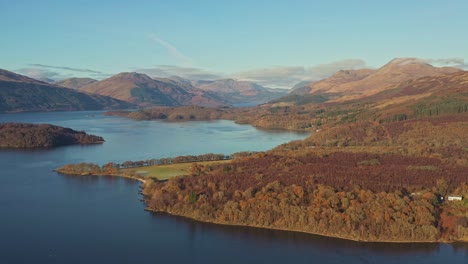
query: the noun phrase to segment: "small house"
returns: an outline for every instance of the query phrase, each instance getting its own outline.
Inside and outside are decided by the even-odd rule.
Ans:
[[[460,195],[448,195],[447,200],[450,201],[460,201],[464,198]]]

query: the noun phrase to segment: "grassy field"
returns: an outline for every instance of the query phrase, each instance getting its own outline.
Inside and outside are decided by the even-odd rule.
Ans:
[[[176,163],[178,164],[158,165],[148,166],[133,168],[121,169],[124,171],[128,171],[128,172],[132,171],[137,173],[142,176],[149,177],[156,177],[160,180],[164,180],[173,177],[181,175],[189,175],[193,163]],[[225,163],[229,163],[231,160],[222,160],[218,161],[196,162],[196,164],[205,165],[212,165]]]

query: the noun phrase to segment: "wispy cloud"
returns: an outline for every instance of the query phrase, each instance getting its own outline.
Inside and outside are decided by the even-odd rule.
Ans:
[[[35,68],[22,68],[15,71],[19,73],[28,76],[28,77],[40,80],[44,80],[53,79],[51,80],[59,79],[63,79],[63,77],[60,73],[43,69]]]
[[[98,71],[89,69],[77,68],[62,66],[56,66],[40,64],[29,64],[30,66],[43,68],[47,68],[63,70],[78,72],[90,73],[99,74],[103,74],[103,72]]]
[[[184,54],[175,47],[175,46],[168,42],[162,39],[156,35],[152,33],[148,35],[149,39],[165,48],[169,53],[169,54],[173,57],[180,63],[185,65],[189,65],[192,64],[193,60],[189,57]]]
[[[135,69],[136,72],[144,73],[152,77],[165,77],[178,76],[186,79],[193,80],[212,80],[224,78],[223,74],[213,72],[199,68],[191,67],[185,67],[169,65],[159,65],[152,68],[145,68]]]
[[[465,61],[464,58],[444,58],[440,59],[422,59],[425,61],[430,64],[434,66],[446,66],[459,68],[463,70],[468,70],[468,65]]]

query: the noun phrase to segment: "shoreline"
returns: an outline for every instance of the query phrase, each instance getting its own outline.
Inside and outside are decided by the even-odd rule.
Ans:
[[[141,178],[119,174],[73,174],[61,172],[54,170],[54,172],[55,172],[62,175],[75,176],[96,176],[94,177],[104,176],[119,177],[124,178],[131,179],[139,181],[144,184],[145,182],[146,184],[146,180]]]
[[[356,239],[348,237],[315,233],[305,231],[284,229],[280,228],[266,227],[254,225],[235,224],[225,223],[221,223],[213,221],[209,221],[201,220],[187,216],[179,214],[164,211],[160,210],[156,210],[145,208],[145,212],[146,211],[158,214],[166,214],[170,216],[179,217],[198,222],[223,226],[240,227],[245,227],[262,229],[280,231],[287,232],[300,233],[304,234],[324,237],[337,239],[344,240],[361,243],[386,243],[405,244],[416,243],[421,244],[425,243],[429,244],[440,243],[446,244],[457,243],[467,243],[468,241],[446,241],[442,240],[424,241],[408,241],[386,240],[364,240]]]
[[[357,239],[350,237],[337,235],[333,235],[321,233],[316,233],[305,231],[271,227],[267,227],[255,225],[242,224],[226,223],[217,222],[217,221],[202,220],[192,217],[167,211],[159,210],[155,210],[147,207],[143,210],[150,212],[158,214],[164,214],[176,217],[180,217],[186,219],[202,223],[212,224],[216,225],[238,227],[246,227],[280,231],[287,232],[292,232],[325,237],[338,239],[345,240],[362,243],[394,243],[398,244],[421,243],[441,243],[445,244],[458,243],[468,243],[468,241],[458,240],[441,240],[419,241],[397,240],[367,240]],[[105,176],[118,177],[136,180],[141,182],[142,184],[146,184],[146,180],[141,178],[119,174],[70,174],[59,172],[57,170],[53,170],[59,174],[74,176],[96,176],[94,177]],[[142,194],[143,198],[142,201],[146,203],[146,195]]]

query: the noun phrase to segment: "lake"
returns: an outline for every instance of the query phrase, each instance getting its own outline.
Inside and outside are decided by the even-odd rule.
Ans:
[[[360,243],[311,235],[254,228],[231,227],[200,223],[182,218],[144,211],[144,205],[139,194],[140,182],[116,177],[82,177],[58,175],[51,170],[67,163],[88,162],[103,164],[110,161],[118,162],[175,156],[201,154],[210,152],[228,154],[239,151],[266,150],[285,142],[305,138],[308,134],[280,131],[258,130],[248,125],[238,125],[228,121],[172,123],[152,121],[134,121],[119,117],[106,117],[100,112],[68,112],[64,113],[25,113],[0,115],[0,122],[18,122],[49,123],[84,131],[104,137],[106,141],[103,145],[61,147],[48,150],[0,150],[0,263],[242,263],[380,263],[468,263],[468,246],[460,244],[400,244]]]

